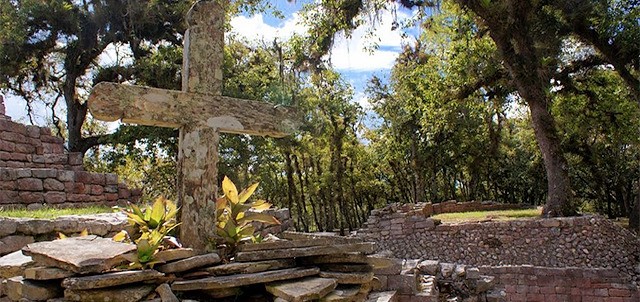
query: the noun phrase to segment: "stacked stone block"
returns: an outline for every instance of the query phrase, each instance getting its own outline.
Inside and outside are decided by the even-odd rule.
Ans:
[[[603,268],[560,268],[525,266],[505,266],[493,267],[485,266],[479,268],[481,272],[492,275],[496,277],[496,287],[501,289],[505,301],[554,301],[625,302],[640,301],[640,292],[633,286],[620,277],[616,270]]]
[[[25,125],[11,121],[10,117],[4,115],[4,105],[0,96],[0,208],[21,208],[34,209],[47,205],[59,207],[81,207],[93,205],[107,205],[124,204],[129,201],[135,201],[141,196],[141,190],[127,188],[123,183],[119,183],[116,174],[91,173],[84,170],[82,154],[78,153],[65,153],[63,139],[52,135],[50,129],[31,125]]]

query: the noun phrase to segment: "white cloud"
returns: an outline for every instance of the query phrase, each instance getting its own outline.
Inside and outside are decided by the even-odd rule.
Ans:
[[[349,38],[342,35],[337,36],[329,56],[332,64],[336,70],[350,72],[377,71],[390,69],[396,59],[402,43],[401,30],[391,30],[393,19],[391,12],[386,11],[375,21],[367,21],[365,25],[354,31]],[[306,33],[306,27],[300,24],[300,15],[296,12],[292,17],[277,26],[270,25],[265,22],[262,15],[255,15],[250,17],[238,16],[231,20],[232,31],[251,40],[258,40],[271,41],[277,37],[282,40],[288,39],[295,33]],[[380,48],[371,52],[364,49],[376,42]],[[398,12],[398,18],[399,22],[409,17],[406,13]],[[366,37],[367,28],[375,28],[373,37]]]
[[[292,17],[286,20],[277,26],[270,25],[265,22],[261,13],[250,17],[244,16],[236,16],[231,20],[232,32],[251,40],[258,40],[271,41],[276,37],[282,40],[286,40],[293,36],[294,33],[303,34],[307,29],[299,22],[300,18],[298,13],[294,13]]]

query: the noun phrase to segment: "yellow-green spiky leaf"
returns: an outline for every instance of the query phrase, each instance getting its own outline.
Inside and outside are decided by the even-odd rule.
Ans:
[[[123,230],[122,230],[116,234],[112,238],[112,240],[117,242],[121,242],[125,241],[128,237],[128,235],[127,231]]]
[[[260,183],[255,183],[244,190],[240,193],[238,197],[239,199],[239,203],[245,203],[249,198],[255,191],[257,188],[259,184]]]
[[[233,203],[237,203],[239,202],[237,189],[234,183],[226,176],[225,176],[222,183],[222,187],[224,195],[227,198]]]

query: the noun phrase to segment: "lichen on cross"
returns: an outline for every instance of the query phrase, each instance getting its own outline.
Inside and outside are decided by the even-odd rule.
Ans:
[[[238,99],[222,96],[223,75],[222,71],[223,61],[225,8],[227,0],[196,2],[187,14],[188,29],[185,35],[183,56],[182,91],[174,91],[147,87],[109,83],[99,83],[93,89],[88,101],[92,115],[98,119],[108,121],[121,120],[126,123],[175,128],[180,128],[178,164],[178,203],[182,206],[180,239],[185,245],[201,251],[209,251],[215,248],[210,240],[215,237],[215,201],[217,189],[217,169],[219,132],[282,137],[295,130],[297,118],[294,108],[276,107],[268,103]]]

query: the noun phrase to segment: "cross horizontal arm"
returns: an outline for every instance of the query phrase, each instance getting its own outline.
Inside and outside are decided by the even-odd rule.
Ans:
[[[252,101],[222,96],[192,93],[154,88],[103,82],[96,85],[93,89],[88,101],[90,111],[95,118],[106,121],[122,120],[122,122],[153,126],[179,128],[184,125],[195,125],[218,129],[222,132],[230,133],[282,137],[294,131],[299,123],[296,110],[290,107],[278,106],[264,102]]]

